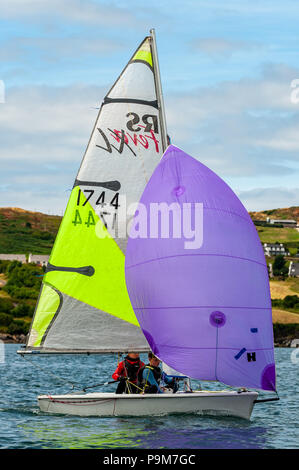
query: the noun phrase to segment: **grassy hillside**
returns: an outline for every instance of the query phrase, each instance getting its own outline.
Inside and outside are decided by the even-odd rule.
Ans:
[[[299,249],[299,231],[294,228],[267,226],[256,226],[260,239],[262,243],[273,243],[277,242],[286,244],[290,252],[291,256],[295,255]],[[299,224],[299,206],[293,206],[295,207],[276,209],[258,212],[249,212],[250,215],[253,220],[266,222],[267,217],[274,219],[284,220],[289,219],[296,220]]]
[[[282,243],[286,245],[289,251],[291,256],[294,256],[298,252],[299,248],[299,232],[294,228],[264,227],[260,226],[256,226],[260,239],[262,243]]]
[[[261,220],[266,221],[267,217],[269,217],[273,219],[279,219],[279,220],[283,219],[294,220],[299,221],[299,206],[292,206],[294,207],[287,208],[283,208],[268,210],[257,212],[249,212],[250,216],[255,220]]]
[[[49,254],[61,221],[61,216],[52,216],[36,212],[27,211],[17,208],[0,208],[0,253],[25,254],[32,253]],[[2,325],[0,325],[0,332],[9,332],[21,330],[27,332],[38,293],[38,287],[41,279],[38,275],[40,268],[36,272],[32,266],[24,269],[19,265],[14,267],[14,279],[8,268],[9,263],[0,270],[0,315],[2,314]],[[299,232],[295,229],[287,228],[256,226],[262,243],[266,242],[271,243],[278,242],[286,244],[292,256],[299,250]],[[285,334],[287,330],[282,325],[289,326],[296,332],[299,322],[299,314],[295,308],[288,310],[283,303],[276,302],[273,311],[273,322],[279,334]],[[299,295],[299,279],[288,278],[284,280],[275,279],[270,281],[271,299],[284,299],[288,296]],[[299,220],[299,206],[281,209],[249,213],[254,220],[265,220],[269,216],[273,218]],[[19,271],[20,275],[16,276]]]
[[[299,243],[299,233],[296,228],[264,227],[258,226],[256,227],[260,237],[262,243],[266,242],[269,243],[274,243],[276,242],[289,244],[293,242]]]
[[[48,215],[37,212],[26,211],[18,208],[0,208],[0,253],[17,254],[26,254],[30,253],[45,254],[49,254],[55,239],[61,220],[61,216],[56,216]]]
[[[14,335],[25,335],[28,333],[42,278],[43,269],[33,264],[22,264],[16,261],[12,262],[0,260],[0,335],[8,335],[15,340],[21,341]],[[292,311],[278,307],[273,307],[273,320],[275,341],[277,344],[284,345],[292,339],[297,337],[299,333],[299,316],[298,309],[292,309]],[[296,296],[299,290],[299,279],[288,279],[285,281],[271,281],[271,297],[275,299],[282,299],[282,302],[288,296]]]
[[[0,253],[23,254],[33,253],[44,254],[49,254],[56,236],[61,220],[60,216],[47,215],[42,213],[28,211],[18,208],[0,208]],[[273,243],[277,242],[286,244],[292,256],[296,253],[299,248],[299,231],[293,228],[287,228],[256,226],[262,243]],[[265,221],[268,216],[281,219],[294,219],[299,221],[299,206],[294,207],[257,212],[250,212],[252,219]]]
[[[295,295],[295,294],[299,295],[299,278],[288,278],[283,281],[277,280],[271,280],[270,282],[271,298],[274,299],[282,299],[289,295]]]
[[[27,211],[17,208],[0,208],[0,253],[17,254],[50,254],[61,220],[60,216],[47,215],[42,213]],[[273,243],[277,242],[285,244],[290,252],[293,257],[299,250],[299,231],[294,228],[285,228],[269,226],[256,226],[262,244],[263,243]],[[254,220],[265,220],[268,215],[272,217],[289,218],[299,219],[299,207],[293,207],[289,208],[279,209],[269,211],[255,212],[249,213]],[[274,259],[267,258],[267,262],[273,263]]]
[[[42,268],[34,264],[23,264],[16,261],[11,262],[0,260],[0,333],[4,334],[15,335],[26,334],[28,333],[40,287],[42,280],[42,276],[44,272]]]
[[[286,311],[287,310],[282,310],[274,308],[272,310],[272,319],[274,324],[278,323],[279,324],[299,324],[299,314]]]

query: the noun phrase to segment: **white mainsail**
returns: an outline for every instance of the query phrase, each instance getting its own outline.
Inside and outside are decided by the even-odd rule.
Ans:
[[[112,87],[104,98],[72,191],[49,261],[26,347],[28,351],[37,350],[41,352],[106,352],[148,349],[148,345],[142,333],[130,303],[126,288],[124,270],[124,256],[127,238],[126,227],[131,216],[126,212],[131,203],[137,203],[147,182],[165,150],[166,136],[162,98],[154,44],[154,31],[144,39]]]

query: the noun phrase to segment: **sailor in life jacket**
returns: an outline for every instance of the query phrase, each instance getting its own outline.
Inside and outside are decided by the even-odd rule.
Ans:
[[[115,371],[112,375],[112,377],[115,381],[119,381],[119,383],[115,393],[117,394],[128,393],[137,393],[140,391],[137,387],[138,377],[138,371],[146,365],[141,361],[139,357],[139,353],[129,352],[125,359],[119,363]]]
[[[162,393],[165,391],[160,386],[161,378],[168,387],[172,388],[174,393],[176,392],[178,388],[175,379],[169,376],[162,372],[159,366],[160,361],[152,352],[148,352],[149,363],[140,370],[138,375],[139,383],[139,387],[143,389],[143,393]]]

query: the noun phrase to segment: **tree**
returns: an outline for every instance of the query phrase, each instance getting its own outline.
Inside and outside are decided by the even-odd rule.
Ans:
[[[13,304],[11,300],[9,299],[4,298],[0,298],[0,312],[10,313],[13,308]]]
[[[16,306],[11,312],[11,314],[15,317],[24,317],[28,316],[32,317],[34,308],[31,306],[23,302],[22,302]]]
[[[9,326],[13,321],[13,317],[10,315],[1,312],[0,315],[0,326]]]
[[[27,334],[29,330],[29,324],[23,321],[19,320],[15,320],[10,323],[8,327],[7,332],[12,335],[17,334]]]
[[[288,273],[288,269],[286,266],[286,262],[283,255],[277,255],[274,260],[273,265],[273,272],[274,276],[281,276],[284,278]]]
[[[284,298],[283,303],[285,308],[289,308],[293,309],[294,308],[298,308],[299,304],[299,297],[296,295],[288,295]]]

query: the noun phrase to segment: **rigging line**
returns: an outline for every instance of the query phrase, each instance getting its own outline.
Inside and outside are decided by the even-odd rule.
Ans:
[[[83,388],[82,389],[83,392],[86,392],[87,389],[94,388],[100,386],[104,386],[112,384],[114,384],[117,382],[114,380],[112,381],[107,381],[103,383],[96,384],[94,385],[86,386]],[[119,361],[120,363],[119,358],[120,354],[118,351],[118,360],[117,364],[119,367]]]
[[[129,394],[133,393],[131,387],[130,387],[131,385],[136,388],[142,391],[142,389],[134,383],[131,380],[130,382],[128,374],[125,364],[125,360],[124,363],[124,368],[126,372],[127,375],[126,380],[126,387],[128,391]]]
[[[218,332],[219,328],[217,326],[216,331],[216,349],[215,366],[215,377],[218,382],[217,376],[217,372],[218,358]]]
[[[239,386],[239,388],[235,386],[232,386],[228,384],[226,384],[223,382],[217,379],[217,382],[222,385],[229,388],[230,389],[234,391],[236,391],[240,390],[245,391],[246,389],[246,391],[248,390],[243,387],[240,388]]]
[[[272,398],[258,399],[254,400],[254,403],[262,403],[267,402],[278,401],[281,399],[278,397],[274,397]]]
[[[259,403],[275,401],[279,401],[280,399],[279,395],[278,394],[277,390],[275,390],[276,397],[266,398],[257,399],[253,402],[255,403]]]
[[[132,385],[139,390],[143,391],[141,390],[144,390],[138,386],[134,383],[128,380],[126,381],[131,385]]]
[[[86,386],[83,388],[82,389],[83,392],[86,392],[87,389],[93,388],[101,386],[103,386],[111,384],[115,384],[117,382],[114,380],[112,381],[107,381],[103,383],[96,384],[94,385]]]
[[[125,357],[123,361],[124,368],[126,375],[126,389],[128,392],[128,394],[131,394],[132,391],[129,383],[129,378],[127,370],[125,363]]]
[[[145,391],[145,390],[147,386],[147,382],[149,377],[150,369],[148,369],[148,372],[147,377],[145,381],[144,387],[143,388],[143,392],[142,392],[144,395]]]
[[[76,385],[81,387],[82,386],[77,383],[73,383],[70,381],[54,374],[52,372],[45,369],[29,359],[23,356],[25,355],[21,354],[24,360],[30,362],[31,364],[44,372],[44,371],[51,375],[62,382],[70,384],[72,387],[72,389],[74,389]]]

